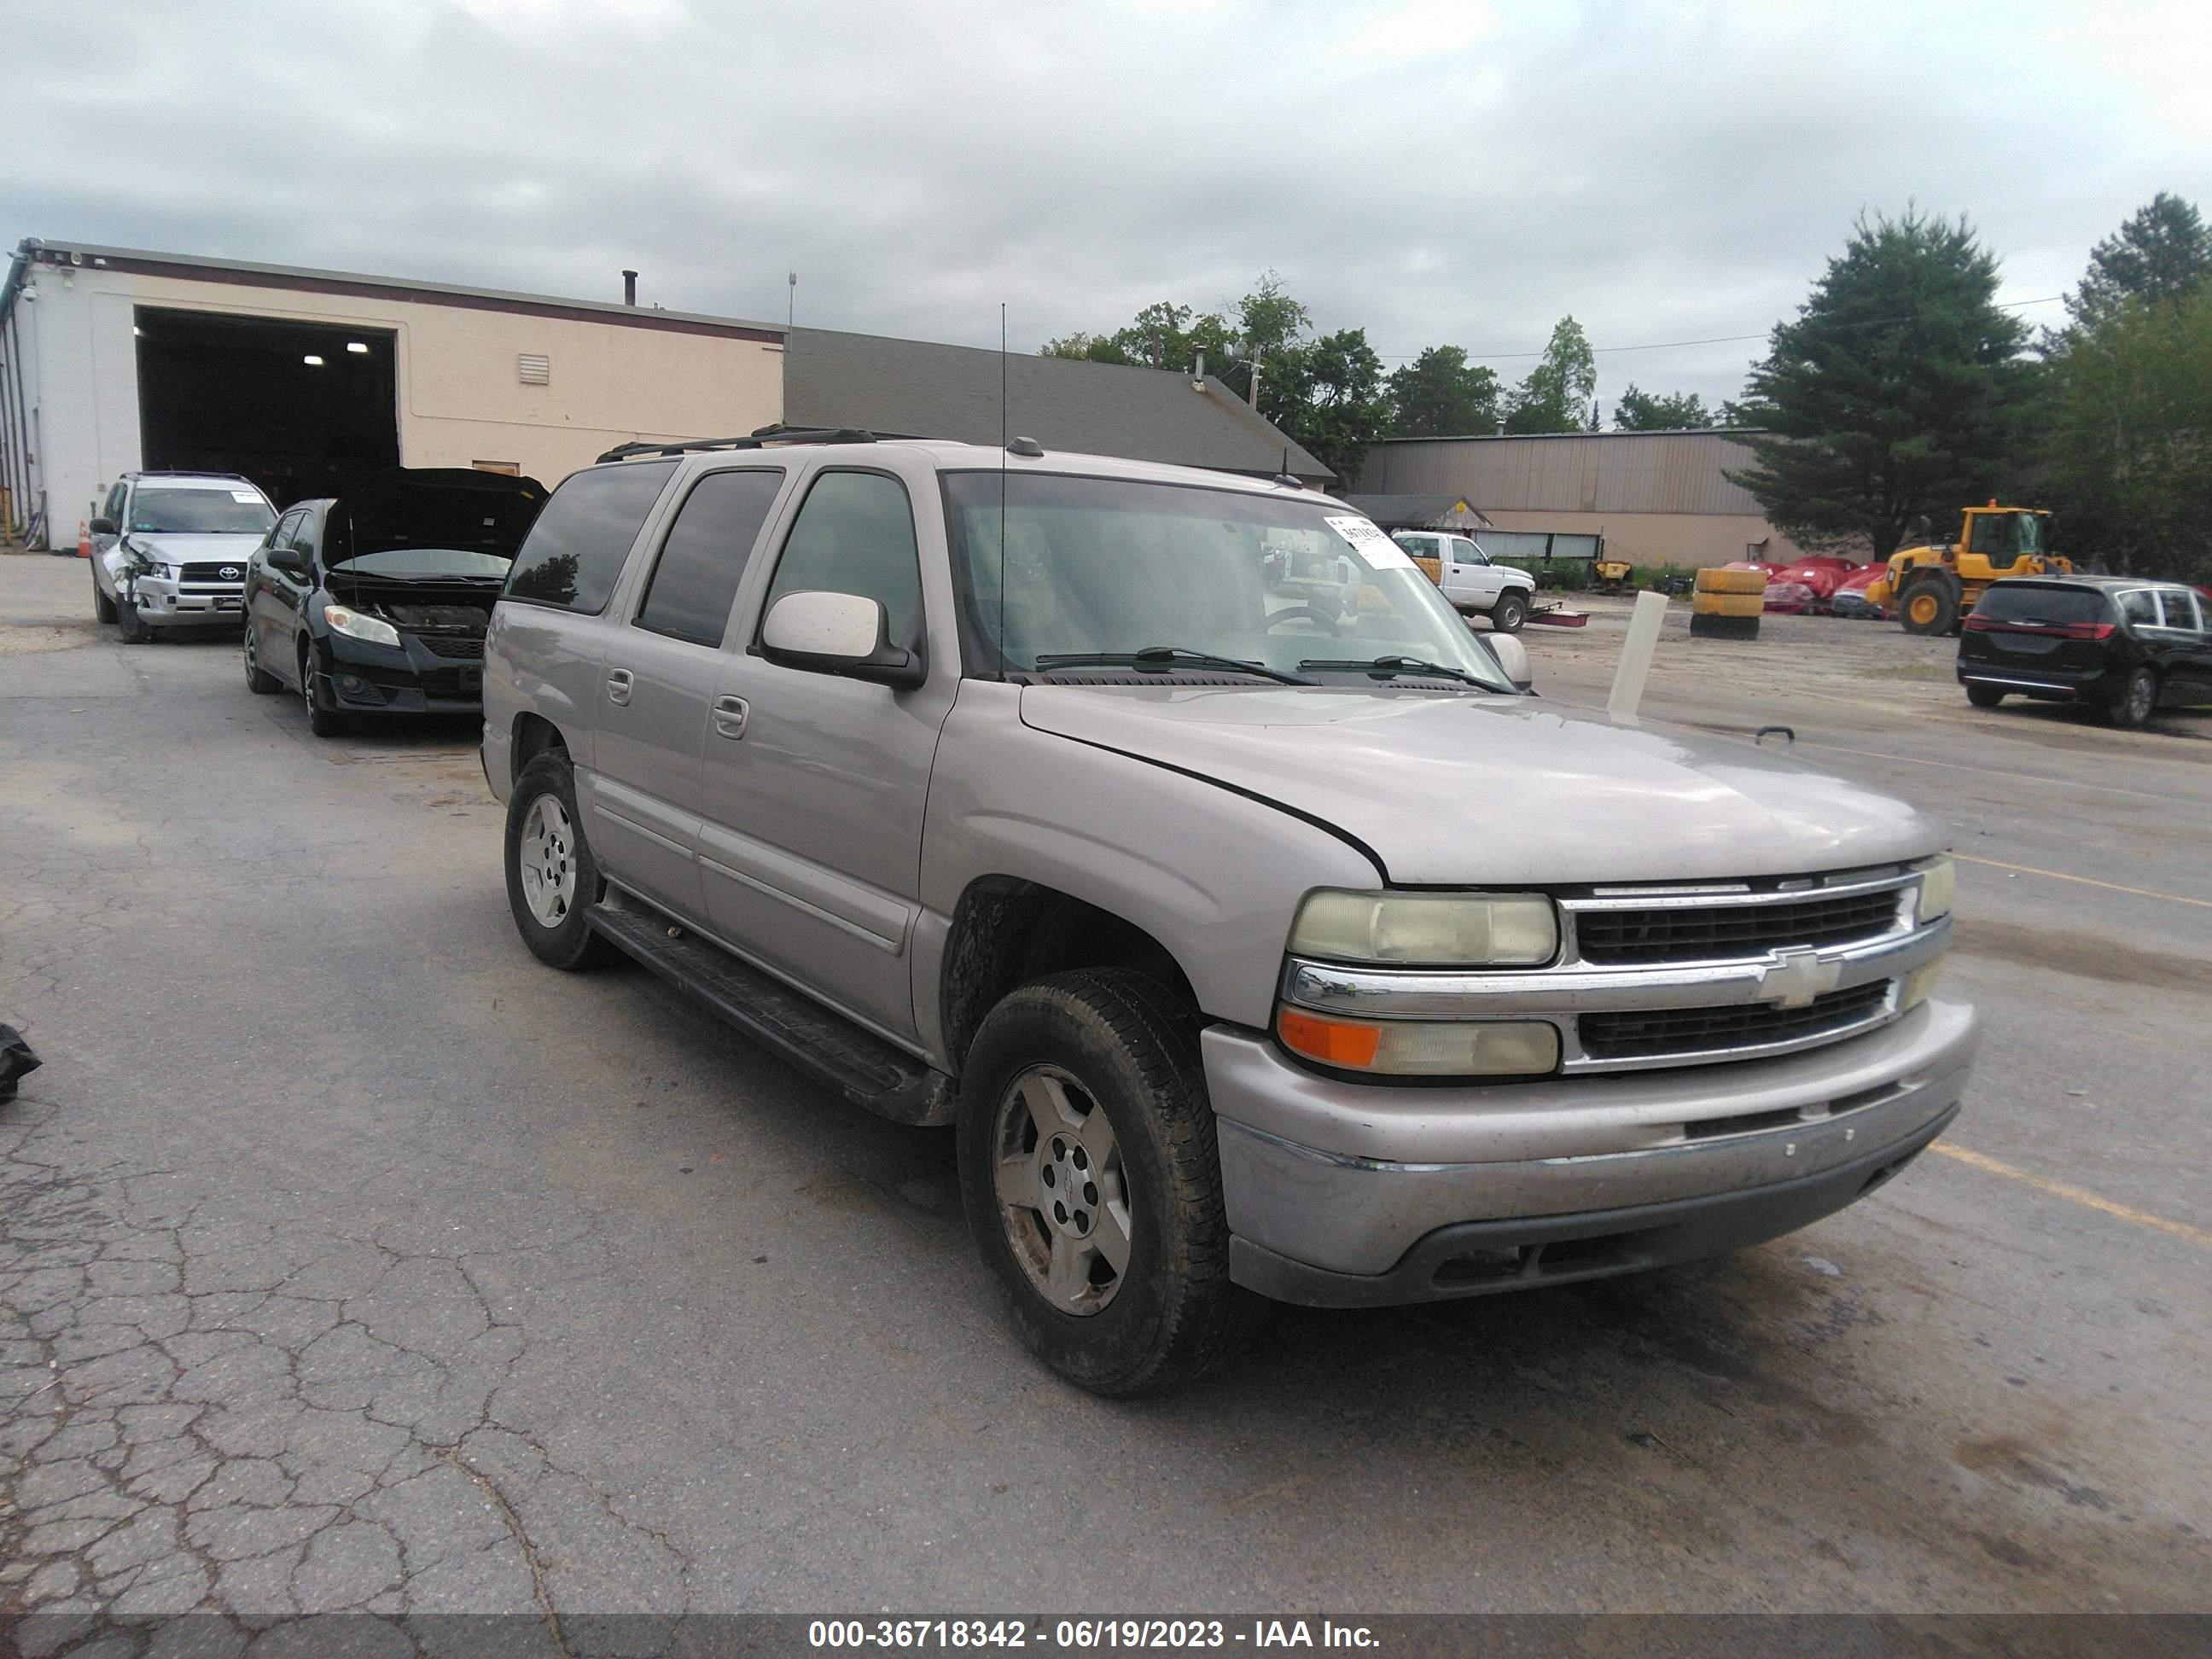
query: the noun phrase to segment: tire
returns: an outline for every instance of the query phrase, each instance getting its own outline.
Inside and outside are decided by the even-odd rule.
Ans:
[[[1923,575],[1906,583],[1899,597],[1899,616],[1905,632],[1919,635],[1942,635],[1955,632],[1960,620],[1958,589],[1944,575]]]
[[[510,796],[504,842],[506,882],[512,912],[525,944],[541,961],[562,970],[585,969],[612,959],[620,953],[587,924],[586,911],[604,895],[605,883],[582,832],[571,768],[564,750],[550,750],[535,757],[523,769]]]
[[[1966,690],[1970,704],[1978,708],[1993,708],[2002,703],[2007,693],[1997,688],[1970,684]]]
[[[1528,617],[1528,604],[1527,597],[1517,590],[1510,590],[1500,593],[1489,614],[1492,627],[1497,631],[1508,634],[1518,633]]]
[[[114,624],[119,620],[116,602],[102,591],[98,583],[96,572],[92,572],[92,577],[96,622],[104,624]]]
[[[2143,726],[2156,710],[2160,689],[2155,673],[2148,666],[2138,666],[2130,672],[2107,707],[2107,718],[2113,726],[2131,730]]]
[[[250,623],[242,631],[241,652],[246,684],[250,692],[258,695],[270,695],[282,689],[282,682],[261,667],[258,657],[258,646]]]
[[[140,615],[135,602],[125,598],[116,603],[119,636],[123,642],[130,644],[143,644],[150,642],[154,633]]]
[[[312,733],[319,739],[343,734],[349,725],[345,716],[337,709],[326,694],[318,693],[317,680],[327,678],[317,671],[315,649],[311,641],[302,644],[299,665],[300,685]]]
[[[957,1136],[960,1181],[967,1219],[1022,1340],[1043,1363],[1076,1385],[1106,1397],[1168,1392],[1220,1364],[1235,1353],[1260,1316],[1261,1299],[1231,1283],[1215,1125],[1204,1087],[1194,1011],[1155,979],[1130,969],[1084,969],[1056,974],[1014,990],[987,1016],[969,1053],[962,1080]],[[1075,1209],[1054,1218],[1055,1192],[1066,1192]],[[1101,1241],[1120,1238],[1122,1261]]]

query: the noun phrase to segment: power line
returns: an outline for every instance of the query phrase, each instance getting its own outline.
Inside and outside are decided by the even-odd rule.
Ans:
[[[1770,337],[1769,331],[1752,334],[1622,346],[1592,347],[1592,355],[1600,355],[1686,348],[1765,340]],[[1468,362],[1482,362],[1536,359],[1547,355],[1545,350],[1527,351],[1466,353]],[[2019,308],[2061,301],[2063,295],[2015,301],[1998,302],[1996,308]],[[1871,319],[1845,326],[1870,327],[1913,320],[1909,315]],[[1384,361],[1409,361],[1419,356],[1420,353],[1376,354]]]

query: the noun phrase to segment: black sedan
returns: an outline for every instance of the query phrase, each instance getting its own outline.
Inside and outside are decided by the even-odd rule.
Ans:
[[[2212,702],[2212,640],[2202,598],[2186,586],[2144,579],[2079,576],[2008,579],[1992,584],[1963,622],[1956,674],[1975,707],[1993,708],[2009,695],[2089,704],[2118,726],[2140,726],[2159,708]]]
[[[548,492],[531,478],[465,469],[394,469],[337,496],[301,502],[286,510],[249,562],[244,587],[243,668],[249,690],[264,695],[289,687],[302,696],[313,733],[325,737],[343,729],[351,714],[457,714],[481,711],[481,663],[489,617],[511,564]]]

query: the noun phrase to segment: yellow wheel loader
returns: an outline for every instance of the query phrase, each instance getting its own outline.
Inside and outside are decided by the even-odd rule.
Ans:
[[[1868,600],[1894,611],[1905,632],[1921,635],[1955,635],[1961,619],[1993,581],[2020,576],[2072,573],[2071,561],[2049,551],[2048,510],[2001,506],[1993,497],[1986,506],[1965,507],[1958,539],[1948,544],[1929,542],[1899,549],[1889,557],[1886,574],[1866,588]]]

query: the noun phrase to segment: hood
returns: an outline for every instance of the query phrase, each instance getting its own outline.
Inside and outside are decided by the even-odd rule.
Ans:
[[[468,469],[395,468],[373,476],[346,489],[328,508],[329,537],[325,553],[330,564],[369,553],[414,548],[452,548],[486,553],[512,560],[547,496],[546,489],[532,478]]]
[[[1329,824],[1370,848],[1395,885],[1613,884],[1803,874],[1916,859],[1941,849],[1948,839],[1940,824],[1890,797],[1742,742],[1695,738],[1673,728],[1626,726],[1536,699],[1326,690],[1025,686],[1020,715],[1027,726],[1197,775]]]

